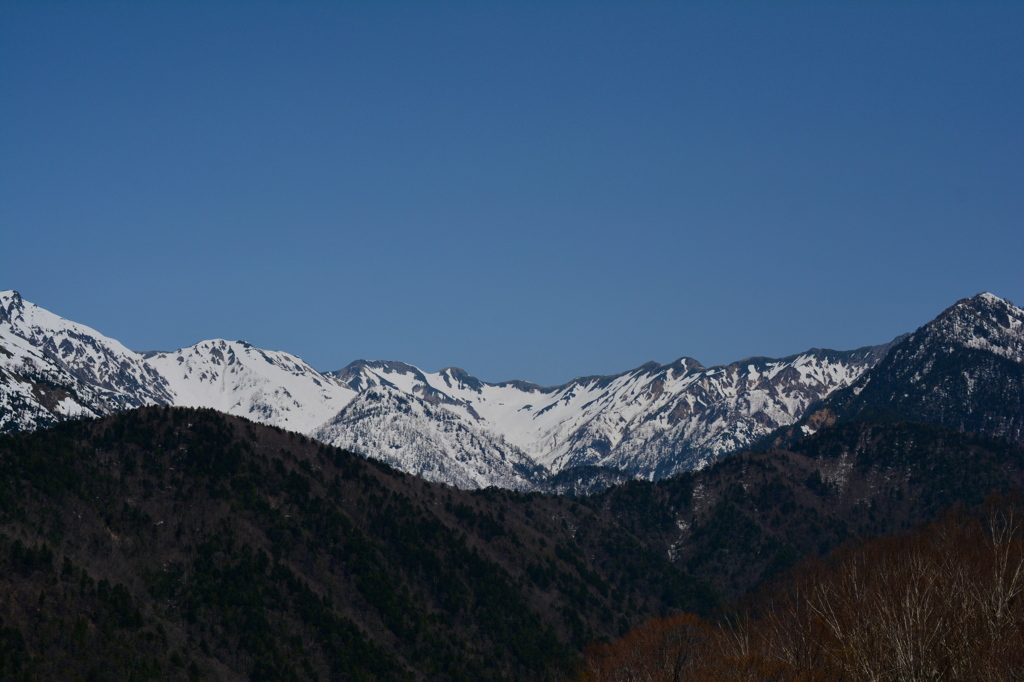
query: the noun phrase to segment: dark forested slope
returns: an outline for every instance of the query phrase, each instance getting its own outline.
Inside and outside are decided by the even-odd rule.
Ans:
[[[711,584],[726,601],[743,594],[802,557],[824,553],[849,537],[882,535],[906,530],[955,504],[978,505],[992,492],[1020,489],[1024,483],[1024,446],[924,424],[858,422],[833,426],[793,444],[789,450],[735,454],[706,469],[655,483],[630,482],[587,500],[588,504],[611,513],[625,530],[643,536],[650,547],[661,547],[684,571]]]
[[[650,620],[617,641],[590,647],[580,679],[589,682],[619,682],[626,680],[717,682],[724,680],[757,680],[761,682],[828,682],[938,680],[953,682],[1002,682],[1021,679],[1024,668],[1024,599],[1024,509],[1020,495],[990,496],[982,507],[968,510],[958,506],[912,532],[844,543],[823,560],[810,558],[736,607],[729,617],[713,622],[688,613]]]
[[[633,481],[581,500],[492,489],[470,492],[430,483],[303,437],[206,410],[146,408],[95,421],[68,423],[43,431],[0,439],[0,677],[35,679],[555,679],[571,668],[588,642],[615,637],[646,618],[685,611],[709,613],[720,603],[748,593],[804,556],[822,554],[848,538],[903,531],[954,504],[977,505],[992,491],[1020,488],[1024,480],[1024,446],[925,424],[857,422],[835,425],[793,444],[789,450],[738,454],[704,470],[655,483]]]
[[[39,679],[546,679],[562,674],[590,639],[615,636],[646,617],[681,608],[706,612],[713,602],[710,592],[670,563],[665,553],[620,527],[610,513],[560,498],[490,489],[473,493],[429,483],[299,436],[206,410],[146,408],[100,420],[63,424],[50,430],[0,439],[0,677]]]

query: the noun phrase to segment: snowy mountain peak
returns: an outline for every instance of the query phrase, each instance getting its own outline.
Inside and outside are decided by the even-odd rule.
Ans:
[[[989,292],[983,292],[972,298],[991,304],[998,305],[1009,304],[1009,302]]]
[[[20,309],[23,305],[23,300],[19,292],[12,290],[8,290],[4,291],[0,291],[0,307],[9,316],[12,309]]]
[[[847,389],[834,393],[823,406],[832,419],[849,420],[870,416],[935,424],[963,431],[997,437],[1016,442],[1024,442],[1024,311],[1005,300],[986,292],[956,303],[913,333],[902,337],[882,361]]]
[[[959,301],[921,329],[930,335],[939,335],[954,343],[970,348],[988,351],[1017,362],[1024,362],[1024,311],[1008,301],[987,292]]]
[[[671,369],[671,371],[677,374],[706,369],[699,361],[692,358],[683,356],[666,366]]]
[[[449,367],[441,370],[437,376],[450,388],[457,388],[472,391],[478,393],[482,393],[482,389],[484,385],[480,380],[472,376],[466,371],[456,367]]]
[[[941,313],[936,319],[940,319],[945,315],[953,311],[969,309],[975,312],[992,311],[1005,311],[1009,309],[1021,310],[1011,302],[988,292],[983,292],[974,296],[962,299],[958,301]]]
[[[388,375],[392,374],[422,376],[422,372],[417,368],[402,362],[388,361],[378,361],[356,360],[340,370],[328,372],[325,374],[339,383],[347,385],[354,390],[361,391],[377,385],[381,374]]]
[[[174,352],[153,354],[145,360],[165,377],[177,396],[176,404],[197,407],[209,407],[264,423],[306,433],[328,420],[356,396],[356,391],[321,374],[297,357],[284,352],[262,350],[246,342],[211,339]]]
[[[122,409],[150,404],[167,404],[173,402],[173,395],[163,377],[146,365],[140,355],[128,349],[119,342],[103,335],[87,326],[67,320],[23,299],[17,291],[0,292],[0,329],[27,342],[45,359],[83,384],[91,387],[94,394],[89,400],[98,400],[110,409]],[[92,405],[103,412],[104,405]]]

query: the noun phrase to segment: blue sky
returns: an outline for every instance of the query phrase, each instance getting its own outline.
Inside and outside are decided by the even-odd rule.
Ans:
[[[431,371],[455,364],[489,382],[517,378],[548,384],[691,356],[710,366],[754,355],[783,356],[814,346],[844,349],[883,342],[921,325],[957,300],[984,290],[1024,303],[1024,3],[262,2],[1,2],[0,11],[0,286],[139,349],[172,349],[217,336],[295,353],[325,371],[359,358],[404,360]]]

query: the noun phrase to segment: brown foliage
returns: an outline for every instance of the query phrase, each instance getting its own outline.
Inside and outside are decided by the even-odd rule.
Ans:
[[[1019,502],[992,498],[980,515],[955,511],[910,536],[881,538],[858,546],[846,545],[824,561],[804,562],[787,585],[763,593],[745,615],[717,626],[688,614],[649,622],[618,641],[590,649],[583,679],[593,682],[712,680],[956,680],[1024,680],[1024,515]]]
[[[752,649],[749,630],[736,624],[731,627],[718,627],[692,614],[681,614],[676,616],[648,621],[618,641],[592,646],[587,650],[585,667],[581,679],[590,682],[664,682],[734,680],[765,681],[798,679],[784,662],[767,659]]]
[[[673,617],[648,621],[615,642],[593,646],[587,651],[587,668],[585,680],[649,680],[653,682],[665,682],[684,679],[683,675],[691,673],[703,665],[703,653],[716,635],[706,623],[693,614],[682,614]]]

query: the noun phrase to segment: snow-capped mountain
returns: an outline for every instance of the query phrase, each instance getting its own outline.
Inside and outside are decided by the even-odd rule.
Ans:
[[[976,296],[959,301],[921,329],[916,340],[920,348],[940,340],[952,342],[969,349],[986,351],[1020,364],[1024,362],[1024,310],[990,293],[983,293]]]
[[[396,391],[435,408],[432,413],[442,413],[448,430],[458,423],[510,445],[552,472],[579,466],[615,467],[645,478],[657,478],[700,466],[801,418],[811,404],[853,381],[885,355],[888,345],[845,352],[817,350],[778,360],[754,358],[722,367],[707,368],[686,357],[668,365],[648,364],[616,376],[579,378],[560,387],[544,388],[523,382],[485,383],[454,367],[429,374],[404,363],[360,361],[329,375],[360,392],[379,388]],[[329,442],[359,449],[356,442],[340,438],[335,430],[318,434]],[[357,404],[346,407],[348,425],[359,421]]]
[[[144,405],[173,403],[174,395],[164,378],[138,354],[91,328],[65,319],[22,299],[16,291],[0,292],[0,379],[3,384],[3,411],[0,415],[0,429],[7,430],[39,428],[67,418],[100,415]]]
[[[146,353],[146,362],[164,377],[174,395],[173,404],[192,407],[207,407],[267,424],[307,434],[331,418],[357,395],[355,391],[323,376],[299,358],[284,352],[261,350],[243,341],[232,342],[218,339],[205,341],[174,352]]]
[[[923,422],[1024,443],[1024,310],[991,294],[984,293],[958,302],[896,345],[882,362],[846,389],[837,392],[803,420],[802,431],[807,433],[815,424],[866,418]]]
[[[292,354],[258,349],[248,343],[211,339],[174,352],[137,353],[83,325],[71,322],[23,300],[15,291],[0,294],[0,431],[30,430],[72,418],[96,416],[147,404],[207,407],[294,431],[386,461],[401,470],[462,487],[498,486],[521,489],[536,488],[551,475],[572,470],[599,472],[606,479],[616,470],[651,480],[702,466],[727,453],[748,446],[781,427],[800,424],[806,433],[818,423],[806,420],[809,408],[826,398],[851,404],[893,382],[881,377],[947,377],[945,385],[921,380],[923,403],[940,395],[1002,400],[990,390],[1009,391],[999,375],[1024,364],[1024,311],[988,293],[958,303],[921,330],[893,343],[850,351],[812,350],[782,359],[754,358],[710,369],[687,357],[666,365],[651,363],[617,375],[579,378],[558,387],[543,387],[520,381],[485,383],[454,367],[431,373],[403,363],[358,361],[337,372],[320,373]],[[947,371],[950,361],[966,362],[964,352],[991,360],[982,370]],[[966,395],[949,382],[964,375]],[[944,347],[960,349],[956,355],[938,351]]]

